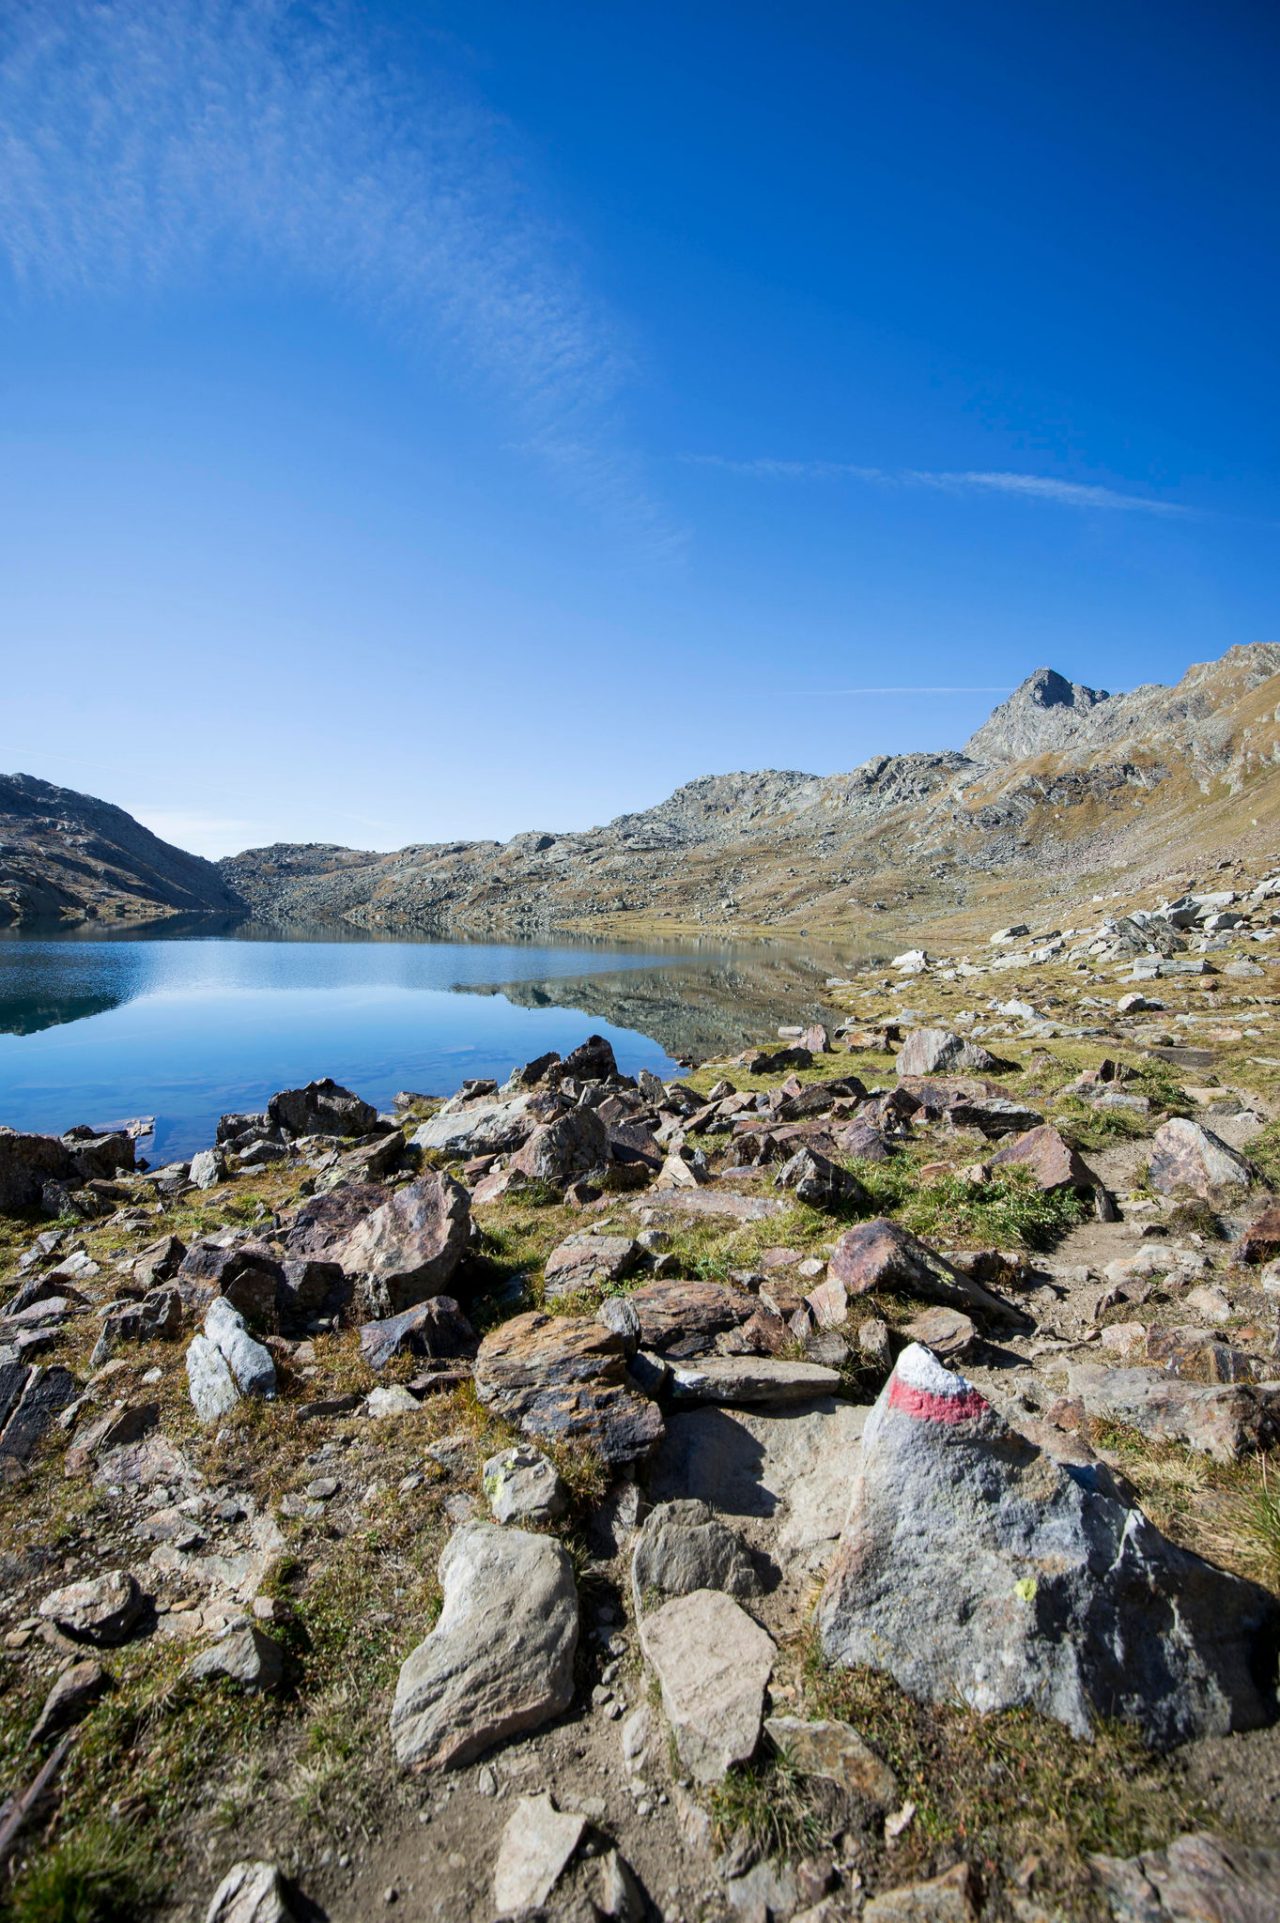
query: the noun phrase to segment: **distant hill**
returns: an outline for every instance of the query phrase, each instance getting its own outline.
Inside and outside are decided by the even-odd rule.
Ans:
[[[562,925],[633,932],[711,928],[848,931],[883,913],[888,928],[944,923],[972,905],[1045,898],[1083,878],[1155,876],[1234,854],[1251,838],[1273,846],[1280,833],[1280,644],[1252,644],[1189,670],[1178,683],[1113,696],[1072,682],[1050,668],[1036,669],[960,751],[877,756],[850,773],[827,776],[775,771],[705,776],[652,808],[579,833],[528,832],[507,841],[414,845],[389,854],[289,843],[245,852],[220,864],[227,882],[265,919],[303,922],[343,919],[362,925],[537,932]]]
[[[272,844],[211,864],[162,842],[117,807],[25,776],[0,778],[0,922],[242,911],[278,925],[345,922],[369,928],[539,935],[558,928],[650,936],[703,930],[848,935],[878,924],[888,940],[902,932],[958,926],[967,913],[1025,912],[1067,890],[1174,877],[1280,843],[1280,644],[1259,642],[1190,669],[1176,684],[1107,695],[1042,667],[1031,674],[959,751],[876,756],[849,773],[823,776],[791,771],[720,774],[694,780],[654,807],[581,832],[527,831],[509,840],[416,844],[388,854],[321,844]]]
[[[26,775],[0,776],[0,925],[150,918],[181,912],[226,912],[244,909],[235,889],[214,864],[164,842],[115,805]]]

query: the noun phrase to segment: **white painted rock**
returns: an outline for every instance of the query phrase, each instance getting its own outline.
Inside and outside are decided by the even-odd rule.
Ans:
[[[552,1538],[481,1522],[468,1522],[455,1530],[438,1565],[445,1601],[436,1629],[408,1656],[400,1671],[391,1717],[391,1736],[401,1766],[422,1769],[463,1766],[506,1736],[541,1725],[567,1708],[573,1695],[573,1665],[578,1635],[578,1600],[569,1556]]]
[[[1103,1485],[1095,1466],[1059,1462],[1005,1424],[971,1382],[945,1369],[929,1351],[915,1344],[903,1351],[866,1424],[849,1518],[816,1615],[828,1661],[883,1669],[923,1701],[960,1701],[981,1712],[1030,1703],[1084,1737],[1098,1715],[1133,1721],[1153,1746],[1260,1726],[1274,1714],[1259,1661],[1279,1618],[1273,1597],[1168,1542],[1145,1516]]]
[[[577,1848],[587,1826],[583,1815],[557,1812],[548,1793],[520,1799],[502,1834],[494,1877],[494,1903],[498,1916],[519,1915],[542,1907]]]
[[[642,1620],[640,1633],[644,1654],[659,1679],[664,1710],[672,1728],[682,1764],[698,1782],[718,1782],[733,1764],[750,1760],[759,1740],[766,1690],[777,1651],[771,1637],[735,1602],[721,1591],[701,1590],[673,1599]]]

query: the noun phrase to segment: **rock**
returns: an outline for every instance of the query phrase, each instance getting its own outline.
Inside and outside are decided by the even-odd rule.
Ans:
[[[660,1683],[664,1711],[672,1728],[682,1766],[700,1783],[718,1782],[732,1765],[750,1760],[759,1739],[766,1687],[771,1676],[776,1649],[771,1638],[728,1596],[717,1590],[700,1590],[670,1600],[640,1621],[641,1648]]]
[[[233,1627],[209,1648],[199,1653],[187,1666],[186,1675],[192,1681],[216,1679],[228,1681],[247,1691],[255,1693],[272,1691],[283,1678],[283,1653],[279,1644],[254,1624],[242,1623]]]
[[[407,1353],[439,1360],[474,1356],[478,1343],[475,1333],[456,1300],[446,1295],[436,1295],[392,1317],[364,1324],[359,1330],[362,1356],[374,1370],[382,1369],[396,1354]]]
[[[243,1861],[233,1865],[214,1894],[204,1923],[298,1923],[299,1913],[290,1903],[288,1887],[275,1866],[268,1861]]]
[[[381,1420],[418,1415],[422,1405],[405,1385],[376,1386],[364,1399],[364,1411],[370,1419]]]
[[[226,1179],[228,1171],[226,1159],[220,1149],[212,1148],[200,1151],[192,1158],[190,1166],[190,1179],[194,1186],[202,1190],[211,1189]]]
[[[716,1590],[743,1599],[757,1594],[760,1587],[753,1562],[740,1536],[703,1501],[687,1500],[660,1504],[649,1513],[637,1537],[631,1559],[632,1589],[637,1619],[657,1601],[699,1590]]]
[[[916,1344],[903,1351],[867,1422],[849,1519],[819,1605],[818,1630],[829,1662],[883,1668],[908,1692],[925,1701],[960,1701],[981,1712],[1030,1703],[1084,1737],[1098,1715],[1134,1722],[1152,1746],[1262,1725],[1274,1714],[1261,1656],[1280,1623],[1275,1602],[1261,1589],[1216,1569],[1166,1540],[1141,1512],[1106,1492],[1091,1468],[1057,1462],[1005,1424],[975,1388]]]
[[[494,1875],[494,1905],[498,1916],[517,1916],[542,1907],[579,1846],[587,1827],[583,1815],[557,1811],[549,1794],[520,1797],[500,1839]]]
[[[574,1110],[536,1128],[525,1143],[511,1158],[510,1169],[527,1180],[562,1189],[576,1178],[585,1177],[605,1168],[609,1160],[608,1139],[604,1124],[593,1109]]]
[[[20,1473],[54,1420],[79,1392],[79,1385],[69,1370],[61,1367],[29,1367],[23,1362],[0,1362],[0,1468],[5,1474]]]
[[[544,1724],[567,1708],[573,1696],[573,1667],[578,1635],[578,1604],[571,1563],[564,1549],[550,1538],[471,1521],[454,1532],[440,1560],[439,1573],[445,1601],[436,1627],[405,1661],[399,1675],[391,1717],[392,1741],[401,1766],[425,1769],[460,1767],[509,1735]]]
[[[0,1213],[11,1213],[40,1207],[45,1186],[49,1182],[74,1182],[77,1173],[73,1154],[58,1137],[25,1133],[0,1126]]]
[[[1229,1200],[1248,1189],[1253,1178],[1249,1164],[1214,1133],[1189,1119],[1174,1117],[1162,1124],[1155,1132],[1149,1173],[1152,1186],[1165,1195],[1188,1193],[1211,1203]]]
[[[629,1386],[624,1339],[593,1319],[526,1313],[497,1326],[481,1343],[475,1366],[476,1391],[481,1402],[534,1438],[557,1441],[581,1438],[597,1449],[606,1463],[619,1466],[647,1455],[662,1437],[662,1418],[655,1405]]]
[[[661,1354],[692,1355],[711,1349],[717,1336],[740,1327],[753,1315],[758,1304],[745,1291],[682,1277],[661,1277],[630,1291],[626,1299],[638,1320],[640,1347]]]
[[[150,1290],[140,1302],[129,1301],[112,1304],[103,1315],[101,1333],[90,1358],[90,1367],[97,1369],[107,1362],[119,1347],[126,1343],[172,1338],[178,1334],[182,1320],[182,1301],[178,1288],[170,1286],[159,1286]]]
[[[891,1158],[892,1151],[887,1140],[880,1130],[867,1121],[854,1120],[835,1132],[834,1141],[840,1152],[856,1159],[882,1164]]]
[[[1185,1443],[1224,1462],[1236,1461],[1243,1452],[1268,1449],[1280,1438],[1280,1383],[1211,1385],[1202,1386],[1150,1368],[1110,1369],[1092,1363],[1070,1365],[1067,1374],[1067,1407],[1058,1404],[1051,1412],[1054,1421],[1071,1422],[1073,1403],[1082,1417],[1116,1421],[1133,1426],[1156,1441]]]
[[[801,1773],[833,1781],[881,1810],[896,1806],[900,1795],[896,1776],[850,1724],[835,1720],[810,1720],[789,1715],[767,1717],[764,1727],[774,1745]]]
[[[629,1358],[635,1355],[640,1345],[641,1329],[640,1319],[631,1301],[624,1295],[605,1296],[596,1314],[596,1320],[619,1337],[623,1344],[625,1354]]]
[[[367,1134],[377,1126],[377,1109],[328,1078],[306,1084],[304,1088],[281,1091],[269,1098],[267,1113],[270,1123],[295,1136],[316,1135],[354,1136]]]
[[[380,1184],[345,1182],[327,1192],[311,1197],[298,1208],[287,1228],[284,1245],[287,1260],[332,1261],[335,1252],[358,1225],[389,1199],[389,1191]]]
[[[825,1156],[810,1148],[802,1148],[785,1163],[774,1178],[776,1186],[792,1190],[799,1202],[826,1211],[872,1208],[871,1199],[865,1187],[851,1174]]]
[[[1247,1226],[1237,1245],[1236,1254],[1240,1261],[1249,1264],[1265,1264],[1280,1256],[1280,1204],[1272,1203]]]
[[[147,1610],[148,1600],[129,1571],[117,1570],[90,1580],[76,1582],[45,1597],[38,1612],[71,1639],[101,1646],[113,1646],[126,1641]]]
[[[908,1294],[1003,1321],[1022,1320],[1017,1311],[958,1269],[909,1232],[888,1219],[880,1218],[855,1225],[838,1239],[828,1265],[828,1282],[824,1284],[823,1313],[833,1324],[844,1319],[838,1291],[849,1297],[876,1291]]]
[[[1248,1846],[1209,1834],[1195,1834],[1176,1838],[1167,1848],[1124,1860],[1100,1855],[1090,1859],[1094,1879],[1116,1923],[1271,1923],[1280,1912],[1280,1850]]]
[[[269,1398],[276,1392],[276,1374],[274,1362],[268,1349],[248,1334],[243,1316],[226,1297],[218,1297],[209,1305],[204,1318],[204,1333],[225,1359],[241,1393]]]
[[[895,1066],[898,1077],[927,1076],[948,1072],[988,1073],[1000,1065],[986,1049],[942,1028],[925,1028],[909,1032],[897,1056]]]
[[[647,1195],[632,1206],[648,1209],[660,1206],[662,1210],[697,1218],[705,1217],[730,1219],[743,1223],[761,1221],[785,1212],[789,1204],[779,1199],[766,1196],[739,1194],[719,1187],[705,1187],[691,1190],[668,1190]]]
[[[517,1147],[527,1139],[536,1124],[536,1112],[529,1094],[519,1094],[507,1099],[482,1101],[457,1106],[451,1102],[418,1128],[412,1138],[413,1144],[424,1150],[455,1156],[500,1153]]]
[[[978,1914],[972,1892],[970,1873],[966,1864],[960,1863],[944,1874],[928,1881],[885,1891],[868,1901],[862,1912],[863,1923],[972,1923]]]
[[[483,1487],[495,1519],[499,1523],[542,1523],[563,1514],[567,1506],[568,1493],[553,1463],[540,1451],[527,1444],[518,1444],[493,1455],[483,1465]]]
[[[232,1410],[240,1399],[240,1393],[228,1364],[215,1345],[198,1333],[187,1347],[186,1364],[190,1397],[199,1420],[210,1426]]]
[[[281,1329],[284,1334],[300,1335],[314,1329],[319,1319],[331,1319],[342,1314],[351,1302],[354,1292],[352,1284],[336,1262],[310,1257],[290,1256],[283,1262],[277,1301]]]
[[[240,1311],[273,1323],[283,1274],[280,1263],[266,1246],[251,1242],[230,1242],[223,1239],[203,1238],[193,1243],[182,1258],[175,1279],[184,1304],[202,1310],[215,1295],[225,1296]]]
[[[592,1034],[565,1058],[562,1067],[562,1078],[581,1082],[607,1080],[618,1077],[618,1068],[612,1047],[608,1040],[598,1034]]]
[[[805,1402],[834,1392],[841,1384],[840,1371],[816,1363],[789,1361],[775,1357],[736,1356],[709,1356],[671,1362],[670,1393],[677,1402],[710,1402],[729,1406]]]
[[[1042,1124],[1006,1143],[990,1159],[990,1168],[1024,1167],[1030,1171],[1038,1188],[1047,1192],[1063,1188],[1095,1191],[1101,1186],[1097,1177],[1052,1124]]]
[[[629,1864],[616,1849],[610,1849],[601,1856],[598,1887],[594,1902],[597,1913],[611,1923],[643,1923],[649,1911],[643,1892]]]
[[[76,1435],[64,1458],[64,1470],[67,1475],[79,1474],[110,1450],[134,1443],[157,1424],[159,1411],[156,1403],[119,1404]]]
[[[978,1340],[978,1331],[972,1319],[961,1311],[939,1306],[922,1312],[905,1325],[902,1332],[913,1342],[922,1344],[944,1360],[959,1360],[970,1352]]]
[[[357,1224],[331,1255],[357,1281],[358,1294],[373,1316],[395,1315],[426,1299],[445,1292],[467,1248],[470,1234],[470,1201],[466,1189],[447,1174],[432,1171],[407,1184]]]
[[[544,1273],[547,1295],[553,1299],[558,1296],[598,1288],[621,1280],[634,1271],[643,1260],[644,1252],[634,1238],[580,1231],[555,1248],[547,1258]]]
[[[88,1659],[72,1665],[59,1676],[47,1696],[30,1738],[32,1745],[39,1745],[48,1738],[82,1721],[90,1709],[112,1685],[112,1680],[106,1670],[95,1660]]]

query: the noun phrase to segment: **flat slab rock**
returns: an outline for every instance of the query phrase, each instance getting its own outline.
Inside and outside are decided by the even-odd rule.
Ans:
[[[681,1762],[698,1783],[718,1782],[733,1764],[748,1761],[758,1746],[765,1694],[777,1652],[772,1638],[728,1596],[715,1590],[701,1590],[672,1599],[640,1621],[641,1646],[660,1683],[664,1711],[672,1728]]]
[[[517,1916],[542,1908],[582,1840],[588,1824],[581,1814],[557,1811],[549,1794],[545,1793],[520,1798],[502,1834],[494,1874],[494,1905],[498,1916]]]
[[[816,1397],[834,1394],[841,1384],[839,1371],[819,1364],[755,1356],[710,1356],[672,1362],[668,1391],[675,1402],[709,1402],[727,1405],[764,1405],[811,1401]]]
[[[1280,1626],[1280,1606],[1260,1587],[1225,1573],[1170,1542],[1090,1466],[1058,1462],[1004,1422],[975,1387],[916,1344],[903,1351],[867,1422],[849,1517],[817,1611],[818,1632],[830,1663],[879,1667],[920,1700],[962,1702],[981,1712],[1030,1703],[1083,1738],[1100,1715],[1130,1721],[1153,1747],[1265,1725],[1274,1717],[1273,1682],[1264,1682],[1266,1653]]]
[[[399,1674],[390,1723],[393,1744],[400,1766],[423,1770],[461,1767],[506,1737],[539,1726],[564,1711],[572,1700],[574,1659],[579,1631],[578,1599],[569,1556],[553,1538],[481,1522],[468,1522],[454,1532],[438,1564],[445,1601],[436,1627],[405,1661]]]
[[[682,1277],[666,1277],[647,1282],[629,1292],[626,1299],[637,1318],[640,1347],[658,1354],[696,1355],[712,1348],[717,1335],[742,1326],[756,1311],[759,1303],[744,1290],[734,1289],[721,1284]]]
[[[1194,1834],[1175,1839],[1165,1850],[1147,1852],[1128,1860],[1096,1855],[1092,1860],[1094,1880],[1117,1923],[1272,1923],[1280,1913],[1280,1849],[1253,1848],[1208,1834]]]
[[[867,1407],[826,1398],[789,1409],[732,1409],[710,1406],[671,1413],[666,1435],[645,1475],[649,1494],[656,1503],[698,1497],[722,1515],[758,1525],[748,1531],[753,1540],[777,1549],[784,1566],[801,1574],[826,1555],[844,1527]]]
[[[663,1419],[656,1405],[629,1385],[623,1337],[593,1318],[545,1315],[535,1311],[513,1318],[492,1331],[481,1344],[475,1362],[475,1386],[481,1402],[520,1427],[527,1436],[544,1442],[572,1438],[588,1441],[610,1465],[623,1465],[648,1455],[663,1436]]]
[[[632,1204],[633,1209],[660,1210],[665,1213],[695,1217],[721,1217],[742,1222],[760,1221],[785,1213],[790,1204],[781,1200],[765,1196],[745,1195],[712,1186],[702,1188],[648,1192]]]

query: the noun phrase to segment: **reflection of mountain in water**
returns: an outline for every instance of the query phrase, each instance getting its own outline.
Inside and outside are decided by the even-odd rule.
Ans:
[[[846,960],[836,955],[806,958],[763,954],[757,958],[734,957],[715,969],[704,963],[525,982],[519,981],[473,988],[465,992],[500,994],[522,1007],[570,1007],[597,1019],[650,1036],[670,1055],[700,1060],[738,1050],[752,1042],[769,1039],[779,1024],[830,1021],[835,1014],[825,995],[826,978],[845,974]]]
[[[0,1001],[0,1033],[30,1035],[55,1026],[71,1023],[90,1017],[103,1014],[121,1005],[128,998],[124,995],[87,994],[79,996],[59,996],[45,1000],[35,997]]]

